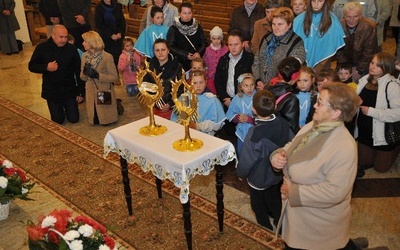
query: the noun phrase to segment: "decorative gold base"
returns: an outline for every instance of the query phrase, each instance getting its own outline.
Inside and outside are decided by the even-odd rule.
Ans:
[[[147,136],[157,136],[163,134],[167,131],[167,127],[163,125],[147,125],[149,126],[145,126],[139,129],[139,133],[142,135]]]
[[[203,147],[203,142],[200,140],[195,138],[191,138],[189,139],[182,139],[178,140],[173,143],[173,148],[178,151],[188,152],[195,151]]]

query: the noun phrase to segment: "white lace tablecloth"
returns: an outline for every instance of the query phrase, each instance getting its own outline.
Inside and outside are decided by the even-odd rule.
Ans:
[[[181,125],[157,116],[155,116],[155,123],[158,125],[163,125],[167,127],[167,132],[158,136],[145,136],[138,133],[141,127],[149,125],[149,117],[128,124],[108,131],[104,140],[104,158],[111,152],[115,152],[125,159],[130,163],[137,163],[145,172],[150,171],[158,178],[162,180],[167,179],[173,182],[175,186],[180,187],[180,199],[181,203],[187,203],[189,194],[189,181],[197,175],[209,175],[216,164],[224,166],[229,162],[236,159],[235,149],[231,142],[214,137],[195,130],[190,129],[191,138],[197,138],[204,142],[201,149],[191,152],[181,152],[174,149],[172,145],[175,141],[184,138],[184,127]]]

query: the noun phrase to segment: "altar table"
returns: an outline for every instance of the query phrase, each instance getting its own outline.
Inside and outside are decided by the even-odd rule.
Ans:
[[[144,136],[139,133],[139,129],[145,126],[149,125],[149,116],[142,119],[108,131],[104,140],[104,158],[112,151],[120,155],[121,171],[123,177],[124,189],[129,214],[133,215],[131,192],[128,173],[128,163],[135,163],[140,166],[143,171],[151,171],[156,178],[158,197],[161,198],[161,180],[167,179],[173,182],[175,186],[180,188],[180,200],[183,205],[184,227],[188,248],[192,249],[192,238],[190,213],[189,182],[197,175],[209,175],[212,170],[216,167],[217,211],[219,226],[219,230],[223,232],[223,218],[224,214],[223,195],[222,172],[221,166],[226,165],[229,161],[236,160],[235,147],[228,141],[217,138],[192,129],[190,129],[191,138],[200,139],[203,143],[203,147],[195,151],[189,152],[182,152],[175,150],[172,146],[173,142],[184,138],[184,126],[155,115],[155,123],[158,125],[163,125],[167,127],[167,131],[163,134],[158,136]]]

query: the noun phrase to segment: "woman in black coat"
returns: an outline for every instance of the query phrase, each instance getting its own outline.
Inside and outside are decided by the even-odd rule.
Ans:
[[[170,27],[167,35],[167,39],[171,52],[178,60],[182,65],[185,71],[188,71],[191,67],[191,61],[196,58],[201,58],[205,51],[207,44],[204,32],[197,20],[193,18],[192,8],[193,10],[192,4],[188,2],[183,2],[179,7],[179,18],[176,18],[174,24]]]
[[[122,51],[122,42],[125,36],[125,32],[126,26],[125,19],[122,10],[122,5],[115,0],[102,0],[96,5],[95,12],[95,27],[97,31],[100,35],[105,45],[105,51],[111,54],[114,60],[114,63],[117,67],[119,57]]]

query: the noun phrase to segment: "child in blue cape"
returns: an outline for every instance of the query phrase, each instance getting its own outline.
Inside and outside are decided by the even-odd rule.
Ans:
[[[140,35],[139,35],[138,39],[135,44],[134,48],[141,54],[145,56],[150,58],[154,57],[153,45],[155,40],[160,38],[161,39],[165,39],[168,31],[168,26],[163,25],[164,19],[163,9],[157,6],[153,6],[151,9],[150,14],[153,24],[144,29]]]
[[[255,93],[255,81],[254,76],[250,73],[244,73],[238,77],[238,92],[233,98],[230,104],[226,114],[227,119],[232,122],[236,124],[236,131],[235,133],[237,137],[237,155],[240,155],[242,145],[249,128],[253,126],[254,122],[252,108],[252,100]]]
[[[213,135],[219,130],[221,129],[224,124],[226,117],[222,105],[217,97],[211,91],[206,88],[206,73],[201,70],[193,70],[190,77],[192,86],[195,90],[198,101],[198,108],[197,108],[199,117],[196,123],[190,121],[190,127],[192,128],[208,134]],[[180,118],[174,111],[171,116],[171,121],[176,121]]]

